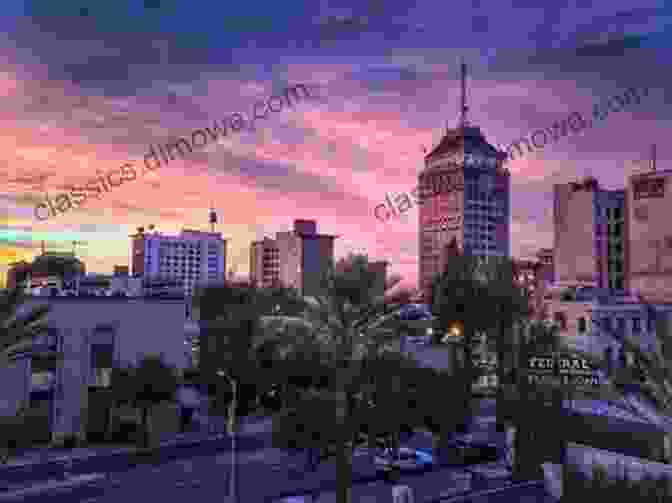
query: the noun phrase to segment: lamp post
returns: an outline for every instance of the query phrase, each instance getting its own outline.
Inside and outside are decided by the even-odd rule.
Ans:
[[[226,378],[232,389],[232,400],[229,405],[228,420],[228,431],[231,438],[231,463],[229,483],[229,497],[234,503],[238,503],[237,485],[236,440],[236,422],[237,392],[237,384],[235,379],[231,378],[227,372],[221,369],[217,371],[217,376]]]

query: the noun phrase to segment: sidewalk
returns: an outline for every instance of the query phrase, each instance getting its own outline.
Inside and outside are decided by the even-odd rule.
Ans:
[[[71,460],[83,460],[94,457],[136,452],[140,449],[133,445],[96,445],[72,449],[40,448],[27,450],[16,457],[12,457],[6,464],[0,466],[0,473],[4,470]],[[166,447],[212,440],[221,440],[227,436],[223,433],[200,432],[182,433],[160,442],[156,447]],[[256,435],[271,431],[271,418],[263,418],[252,416],[241,421],[238,435]]]
[[[53,493],[61,490],[70,491],[75,488],[99,482],[106,479],[105,474],[95,473],[70,478],[69,480],[51,480],[45,481],[39,484],[32,485],[28,487],[12,488],[6,492],[0,492],[0,502],[9,501],[23,501],[26,497],[39,495],[45,492],[49,491]]]

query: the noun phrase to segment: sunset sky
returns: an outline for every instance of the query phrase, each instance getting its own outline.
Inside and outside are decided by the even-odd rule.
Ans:
[[[594,104],[632,87],[650,89],[642,104],[611,115],[602,123],[509,164],[512,174],[512,255],[529,258],[539,247],[552,247],[552,185],[592,174],[607,188],[622,187],[635,162],[648,155],[652,143],[658,143],[658,167],[668,167],[671,105],[669,56],[672,43],[672,9],[662,2],[613,0],[593,2],[468,1],[258,1],[114,0],[4,0],[0,25],[0,199],[0,277],[5,275],[7,263],[38,254],[43,239],[48,250],[70,251],[72,239],[87,243],[76,248],[88,271],[110,273],[114,264],[129,264],[129,235],[139,226],[155,224],[160,232],[177,233],[182,227],[208,230],[208,209],[212,201],[219,214],[219,229],[229,241],[227,266],[247,275],[250,241],[291,228],[294,218],[316,218],[319,232],[337,234],[336,258],[355,251],[391,261],[391,272],[400,273],[409,285],[417,283],[417,209],[383,224],[372,213],[388,192],[411,191],[423,163],[423,149],[435,146],[447,126],[456,126],[459,109],[459,61],[462,56],[469,65],[469,118],[494,146],[501,146],[577,111],[589,115]],[[248,111],[253,103],[301,82],[309,86],[316,97],[257,122],[255,131],[242,131],[108,192],[99,200],[39,223],[33,208],[44,200],[44,193],[57,194],[128,162],[140,164],[150,145],[187,135],[233,113]]]

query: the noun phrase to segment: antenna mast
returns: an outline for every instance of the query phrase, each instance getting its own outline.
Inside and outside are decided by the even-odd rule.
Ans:
[[[463,129],[468,125],[467,115],[468,109],[467,103],[466,88],[466,82],[467,66],[463,59],[461,61],[461,96],[460,119],[460,128]]]
[[[211,206],[209,214],[209,221],[211,228],[211,232],[214,233],[215,231],[215,225],[217,222],[217,215],[214,209],[214,205],[211,201]]]

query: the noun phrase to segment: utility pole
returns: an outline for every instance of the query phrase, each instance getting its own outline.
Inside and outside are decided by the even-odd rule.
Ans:
[[[236,436],[237,422],[236,412],[237,408],[237,382],[225,371],[221,369],[217,371],[217,375],[225,378],[230,385],[232,390],[232,400],[229,405],[227,427],[231,440],[231,461],[229,483],[228,491],[230,500],[234,503],[238,503],[237,464]]]

